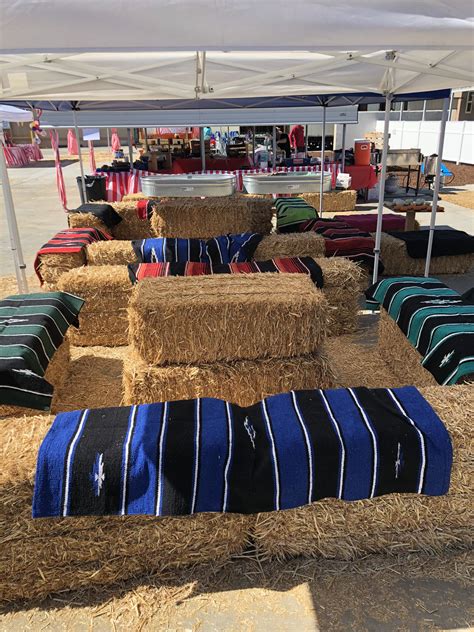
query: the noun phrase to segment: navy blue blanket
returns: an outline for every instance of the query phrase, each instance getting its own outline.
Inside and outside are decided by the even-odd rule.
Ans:
[[[207,398],[127,407],[69,412],[58,415],[40,447],[38,458],[33,504],[33,517],[97,515],[182,515],[204,512],[252,513],[297,507],[328,497],[350,500],[364,499],[391,493],[444,494],[448,492],[452,459],[450,435],[432,408],[414,387],[392,389],[368,389],[364,388],[302,391],[271,396],[250,407],[243,408],[221,400]]]

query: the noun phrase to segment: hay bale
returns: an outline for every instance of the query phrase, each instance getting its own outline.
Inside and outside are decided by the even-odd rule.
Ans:
[[[144,195],[143,193],[139,192],[140,193],[135,193],[124,195],[122,198],[122,202],[136,201],[143,200],[157,200],[161,199],[159,197],[151,196]]]
[[[154,236],[161,237],[211,238],[216,236],[230,233],[235,234],[252,231],[264,234],[270,233],[272,226],[272,208],[265,201],[261,202],[236,195],[237,196],[208,198],[163,198],[156,207],[151,220],[151,225]]]
[[[358,324],[359,301],[362,279],[366,277],[361,267],[349,260],[342,257],[330,257],[316,260],[323,272],[324,285],[322,291],[329,304],[330,312],[330,320],[328,328],[328,335],[339,335],[356,331]]]
[[[347,190],[343,191],[335,191],[324,193],[323,200],[323,211],[331,212],[340,211],[354,211],[355,209],[357,197],[357,192],[352,190]],[[309,204],[319,210],[320,193],[305,193],[300,196]]]
[[[114,240],[112,241],[102,241],[96,242],[87,246],[86,251],[87,262],[89,266],[108,265],[126,265],[129,263],[138,263],[137,257],[130,241],[120,240]]]
[[[388,276],[393,275],[409,275],[420,276],[424,275],[425,263],[425,259],[415,259],[410,257],[407,253],[405,242],[386,233],[382,233],[381,238],[381,259],[384,265],[384,274]],[[432,257],[430,265],[430,275],[447,274],[462,274],[468,271],[474,263],[474,254],[464,254],[466,255]]]
[[[199,363],[244,359],[292,357],[314,353],[323,339],[328,320],[328,304],[323,295],[306,275],[290,274],[257,274],[253,275],[223,275],[192,277],[168,277],[142,280],[133,291],[129,309],[129,341],[142,359],[151,365]]]
[[[54,390],[51,406],[51,410],[54,414],[60,410],[61,390],[68,376],[70,361],[70,345],[69,338],[65,337],[63,341],[56,350],[44,374],[44,379],[52,385]],[[15,416],[38,415],[39,410],[16,406],[4,405],[0,405],[0,418]]]
[[[85,346],[118,346],[127,344],[127,307],[132,288],[126,266],[87,266],[70,271],[63,275],[58,284],[58,289],[77,295],[86,301],[79,316],[79,330],[71,332],[71,341],[74,345]]]
[[[120,223],[113,227],[112,232],[115,239],[122,240],[128,240],[149,238],[153,236],[151,225],[151,221],[147,219],[141,219],[137,216],[136,205],[137,200],[131,201],[124,201],[111,204],[115,210],[123,219]]]
[[[60,277],[65,273],[72,269],[77,268],[86,264],[86,255],[83,248],[79,253],[62,253],[41,255],[39,261],[39,272],[44,282],[48,284],[48,287],[55,289]]]
[[[249,406],[269,395],[296,390],[319,388],[329,388],[334,386],[334,377],[326,357],[319,353],[291,358],[275,358],[193,365],[170,365],[162,367],[147,366],[134,352],[128,354],[123,367],[124,404],[152,403],[159,401],[169,401],[207,397],[213,397],[227,400],[242,406]]]
[[[0,553],[0,601],[3,605],[20,600],[44,599],[52,593],[85,588],[101,588],[149,573],[160,573],[171,567],[181,567],[202,562],[221,562],[244,551],[248,534],[254,521],[253,517],[227,514],[203,514],[194,516],[161,518],[149,517],[89,517],[69,519],[31,519],[31,508],[35,467],[38,448],[52,422],[51,416],[38,416],[33,418],[10,418],[0,423],[0,452],[2,463],[0,474],[0,526],[2,542]]]
[[[258,515],[254,534],[257,550],[263,557],[282,559],[296,555],[342,559],[348,560],[379,552],[396,555],[422,550],[434,554],[448,548],[469,548],[472,544],[473,501],[474,475],[472,461],[473,441],[474,437],[471,420],[474,416],[474,391],[471,386],[438,387],[423,388],[422,393],[444,421],[453,441],[454,457],[450,489],[448,495],[437,497],[422,496],[414,494],[392,494],[369,500],[347,502],[331,499],[323,500],[306,507]]]
[[[304,232],[302,233],[278,234],[273,234],[263,237],[254,254],[254,260],[261,261],[279,257],[301,257],[308,256],[316,259],[325,256],[325,241],[323,237],[313,232]]]
[[[68,224],[70,228],[94,228],[105,232],[110,234],[113,229],[108,228],[104,222],[99,218],[91,213],[68,213]]]
[[[422,357],[419,353],[411,344],[395,322],[388,314],[384,308],[381,308],[378,332],[378,351],[381,357],[389,367],[393,374],[405,384],[419,387],[426,386],[437,385],[437,382],[433,375],[422,366]]]

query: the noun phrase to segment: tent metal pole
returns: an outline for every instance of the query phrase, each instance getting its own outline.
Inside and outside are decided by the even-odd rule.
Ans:
[[[304,147],[305,157],[307,157],[308,151],[308,126],[309,125],[305,124],[305,143]]]
[[[377,211],[377,221],[374,257],[373,283],[376,283],[378,278],[378,267],[380,256],[381,235],[382,229],[386,174],[387,166],[387,160],[389,141],[389,129],[391,104],[393,96],[387,93],[385,101],[384,132],[382,158],[382,163],[379,186],[379,197]]]
[[[200,142],[201,164],[201,168],[202,172],[205,172],[206,168],[206,162],[205,147],[204,128],[200,127]]]
[[[149,150],[149,146],[148,139],[147,128],[145,127],[142,129],[144,130],[144,134],[145,150],[147,153]]]
[[[345,122],[342,126],[342,150],[341,165],[341,169],[343,173],[345,169],[345,157],[346,137],[346,125]]]
[[[5,207],[5,211],[9,233],[12,254],[15,266],[15,272],[18,288],[20,293],[28,293],[28,286],[26,276],[26,266],[24,261],[14,206],[10,183],[7,168],[6,161],[3,150],[3,144],[4,138],[3,131],[0,126],[0,182],[2,186],[3,195]]]
[[[73,116],[73,120],[77,142],[81,176],[81,187],[83,195],[83,199],[84,203],[87,203],[87,199],[85,179],[81,148],[81,143],[79,134],[79,130],[77,124],[76,112],[74,109],[72,112]]]
[[[436,221],[440,184],[440,179],[442,159],[445,136],[446,125],[448,117],[450,98],[444,98],[442,117],[440,125],[438,144],[438,157],[436,167],[435,179],[434,183],[433,198],[428,241],[424,276],[428,277],[429,273],[434,235]]]
[[[128,141],[129,159],[130,165],[132,168],[133,164],[133,147],[131,133],[131,128],[127,128],[127,137]]]
[[[272,144],[273,148],[273,155],[272,166],[274,172],[276,169],[276,163],[277,147],[276,130],[276,126],[273,126],[273,140]]]
[[[322,131],[321,144],[321,174],[320,189],[319,212],[321,218],[323,215],[323,206],[324,174],[324,167],[325,147],[326,125],[326,105],[323,105]]]
[[[107,140],[107,146],[109,151],[111,150],[110,143],[110,133],[109,128],[106,128]]]
[[[255,166],[255,140],[256,128],[257,127],[253,126],[252,137],[252,165]]]

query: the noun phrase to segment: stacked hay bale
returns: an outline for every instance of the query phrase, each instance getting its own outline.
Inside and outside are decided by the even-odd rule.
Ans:
[[[46,254],[39,256],[39,264],[38,271],[43,281],[43,289],[48,290],[55,290],[60,277],[70,270],[86,265],[87,261],[85,248],[76,253],[68,253]]]
[[[336,191],[324,193],[323,198],[323,211],[327,212],[346,211],[354,211],[355,209],[357,197],[357,192],[352,190],[347,190],[343,191]],[[319,193],[305,193],[300,196],[308,203],[318,209],[319,209],[320,195]]]
[[[107,232],[117,239],[124,240],[141,239],[151,237],[152,235],[151,221],[148,219],[140,219],[137,213],[136,205],[138,200],[130,200],[126,201],[112,203],[104,202],[98,202],[98,204],[110,204],[123,220],[118,224],[111,228],[107,227],[100,219],[91,213],[70,213],[68,217],[69,227],[74,228],[85,227],[98,229]]]
[[[2,464],[0,471],[0,528],[2,535],[2,546],[0,552],[0,604],[5,605],[14,601],[44,599],[52,593],[81,589],[100,588],[149,573],[160,573],[171,567],[181,567],[202,562],[221,563],[228,560],[233,554],[242,554],[246,547],[248,534],[252,527],[255,517],[232,514],[201,514],[194,516],[158,518],[152,517],[88,517],[69,519],[31,519],[31,508],[36,460],[39,447],[53,420],[51,416],[39,415],[26,420],[22,417],[4,419],[0,427],[0,453]]]
[[[470,421],[474,415],[474,391],[471,386],[437,387],[421,388],[421,392],[443,421],[451,437],[454,456],[449,494],[442,496],[426,496],[414,494],[391,494],[369,500],[348,502],[332,499],[322,500],[305,507],[258,515],[254,536],[258,552],[264,557],[282,559],[298,555],[348,560],[374,553],[398,554],[425,551],[435,554],[447,548],[471,548],[473,541],[473,509],[474,470],[472,459],[474,444],[474,435]]]
[[[272,225],[272,205],[266,200],[254,199],[239,195],[226,197],[200,198],[163,198],[155,208],[151,221],[152,233],[158,237],[212,238],[219,235],[231,233],[236,234],[250,231],[265,234],[271,233]]]
[[[404,241],[386,233],[381,233],[381,259],[384,264],[384,274],[388,276],[395,275],[406,275],[423,276],[425,267],[425,259],[416,259],[409,256],[407,252],[406,244]],[[468,271],[474,263],[474,255],[470,254],[462,254],[464,255],[432,257],[430,264],[430,275],[447,274],[462,274]]]
[[[71,341],[74,345],[83,346],[119,346],[127,344],[127,307],[132,288],[126,266],[87,266],[71,270],[62,276],[58,283],[58,289],[82,297],[86,301],[79,317],[79,330],[71,331]]]
[[[362,267],[344,258],[333,258],[318,259],[318,263],[322,269],[324,281],[323,292],[329,304],[330,313],[329,318],[328,335],[332,336],[355,332],[358,326],[358,320],[360,288],[366,277],[365,273]]]
[[[249,405],[270,394],[296,389],[327,387],[333,384],[332,373],[325,358],[318,351],[325,334],[328,321],[328,302],[307,276],[291,274],[256,274],[252,275],[223,275],[196,277],[169,277],[145,280],[139,283],[132,296],[129,312],[129,339],[131,348],[124,367],[124,403],[149,403],[154,401],[177,400],[198,397],[215,397],[230,400],[241,405]]]

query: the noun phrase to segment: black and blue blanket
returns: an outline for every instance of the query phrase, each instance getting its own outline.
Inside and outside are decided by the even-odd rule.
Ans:
[[[181,515],[209,512],[253,513],[298,507],[329,497],[347,500],[368,499],[391,493],[444,494],[448,492],[452,459],[451,441],[444,424],[415,387],[371,389],[362,388],[298,391],[272,396],[246,409],[222,400],[207,398],[116,408],[67,412],[57,416],[39,450],[33,501],[33,517],[100,515]]]
[[[366,290],[367,303],[370,308],[378,308],[381,304],[422,357],[422,365],[433,374],[438,383],[445,385],[452,385],[474,374],[474,305],[441,282],[435,278],[406,276],[383,279]]]
[[[189,238],[154,238],[132,241],[132,245],[138,259],[142,263],[175,263],[196,262],[212,264],[226,264],[250,261],[253,257],[255,251],[263,236],[256,233],[243,233],[241,234],[231,234],[219,236],[208,240]]]

